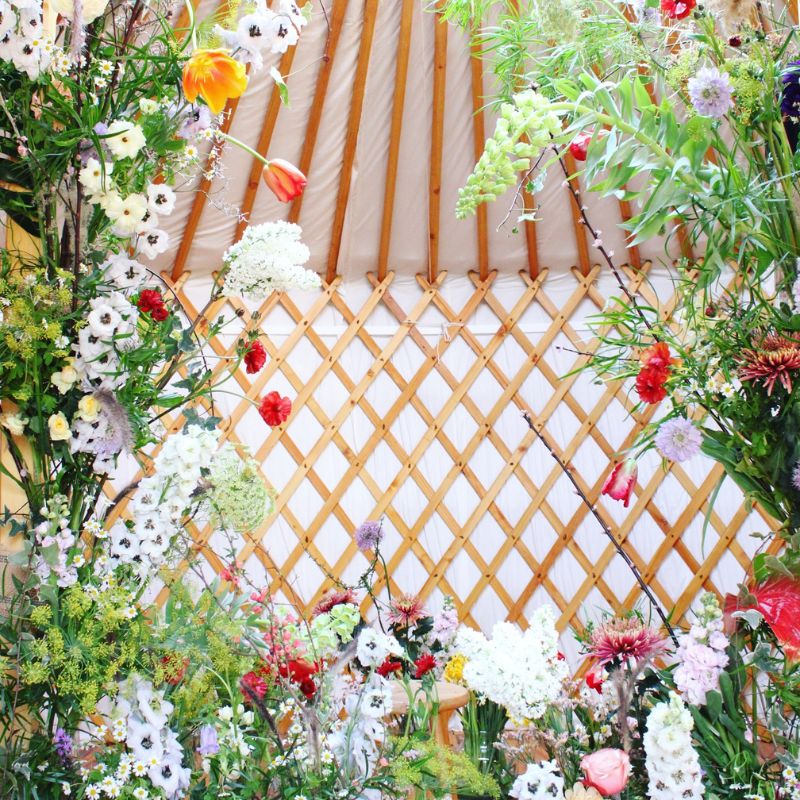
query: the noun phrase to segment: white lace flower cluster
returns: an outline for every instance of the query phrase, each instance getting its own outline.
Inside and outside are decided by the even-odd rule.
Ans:
[[[189,786],[191,769],[183,766],[184,754],[175,732],[168,725],[169,716],[173,710],[173,705],[165,699],[162,691],[156,691],[150,682],[134,674],[122,683],[114,703],[105,702],[112,707],[106,717],[108,723],[96,731],[98,738],[105,739],[109,734],[114,741],[125,744],[127,752],[122,755],[116,773],[107,775],[99,782],[86,786],[85,797],[120,796],[124,787],[134,778],[146,778],[156,790],[161,790],[168,800],[176,800],[184,795]]]
[[[12,3],[7,0],[0,0],[0,60],[11,62],[18,71],[26,74],[33,81],[50,67],[56,49],[51,41],[44,35],[42,5],[41,0],[18,0]]]
[[[688,800],[702,800],[704,793],[698,756],[692,744],[691,732],[694,726],[693,718],[679,696],[672,693],[669,700],[656,704],[648,715],[646,730],[643,737],[646,759],[646,767],[649,780],[648,797],[652,800],[674,800],[679,797]]]
[[[456,217],[463,218],[474,213],[480,203],[494,200],[517,182],[519,173],[529,170],[532,162],[550,143],[550,136],[562,133],[560,117],[549,109],[550,101],[533,90],[529,89],[515,95],[512,103],[503,103],[493,136],[487,140],[484,150],[466,184],[459,192],[459,197],[456,207]]]
[[[126,373],[120,369],[119,352],[132,349],[138,344],[137,325],[139,312],[121,292],[113,291],[105,295],[90,299],[90,310],[85,320],[86,324],[80,329],[76,348],[77,356],[72,365],[76,373],[75,380],[82,377],[85,388],[111,391],[123,385],[127,379]]]
[[[536,610],[529,622],[529,627],[523,632],[516,626],[507,622],[497,623],[493,628],[491,641],[478,631],[465,627],[459,629],[456,639],[456,650],[467,658],[462,677],[470,689],[505,708],[511,718],[519,723],[540,718],[561,693],[562,683],[569,673],[566,662],[558,658],[558,638],[552,609],[547,605]]]
[[[257,0],[254,9],[239,19],[236,30],[232,31],[216,26],[214,30],[233,51],[234,57],[243,63],[252,64],[252,70],[260,70],[263,66],[263,54],[268,53],[285,53],[290,46],[296,45],[301,31],[308,21],[293,0],[280,0],[275,9],[270,9],[264,0]]]
[[[707,592],[701,599],[702,609],[690,631],[680,636],[680,643],[676,654],[679,662],[674,674],[676,687],[691,705],[705,705],[707,692],[719,689],[719,676],[728,663],[729,658],[726,652],[729,642],[723,631],[723,615],[716,596]]]
[[[320,286],[319,275],[301,266],[308,261],[310,254],[308,247],[300,241],[302,230],[298,225],[283,221],[275,221],[247,228],[241,240],[229,248],[224,255],[224,280],[222,292],[225,296],[242,296],[259,302],[275,291],[287,291],[293,289],[311,289]]]
[[[528,764],[525,772],[516,778],[508,795],[519,800],[553,800],[553,798],[563,798],[564,792],[564,779],[558,772],[558,764],[554,761],[543,761],[545,762]]]
[[[83,556],[71,554],[77,540],[70,527],[68,506],[64,495],[54,495],[48,504],[44,504],[39,512],[45,519],[33,529],[38,552],[33,565],[35,573],[42,582],[47,581],[53,574],[56,578],[56,584],[62,588],[74,585],[78,579],[78,569],[84,562]]]
[[[165,562],[171,542],[178,531],[183,514],[192,503],[192,497],[204,471],[208,469],[216,449],[219,430],[206,430],[198,425],[187,425],[181,432],[167,438],[154,461],[154,473],[142,480],[130,505],[133,517],[132,529],[122,521],[115,523],[110,532],[110,556],[120,564],[136,564],[145,574],[149,566],[157,567]]]

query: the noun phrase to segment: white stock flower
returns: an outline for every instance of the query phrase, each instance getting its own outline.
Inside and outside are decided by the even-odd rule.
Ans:
[[[108,126],[107,133],[103,140],[112,154],[117,158],[135,158],[146,143],[144,133],[141,127],[134,123],[124,120],[116,120]]]

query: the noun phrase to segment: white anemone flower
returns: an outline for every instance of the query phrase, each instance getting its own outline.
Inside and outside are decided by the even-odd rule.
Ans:
[[[140,126],[125,120],[116,120],[108,126],[107,136],[103,139],[110,152],[117,158],[135,158],[146,143],[144,132]]]

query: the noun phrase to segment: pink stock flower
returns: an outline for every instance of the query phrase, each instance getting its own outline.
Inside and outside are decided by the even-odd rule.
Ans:
[[[595,788],[602,796],[606,797],[620,793],[627,785],[630,769],[630,760],[627,754],[623,750],[612,748],[605,748],[582,757],[581,768],[584,772],[584,778],[583,783],[589,788]]]
[[[605,482],[601,490],[601,494],[605,494],[617,500],[622,500],[626,508],[628,507],[636,482],[638,470],[636,459],[629,458],[622,462],[617,464],[614,468]]]

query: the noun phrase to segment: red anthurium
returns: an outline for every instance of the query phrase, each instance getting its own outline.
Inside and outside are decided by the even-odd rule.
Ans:
[[[436,667],[436,660],[434,656],[430,654],[426,654],[413,661],[416,668],[414,675],[415,679],[419,679]]]
[[[259,413],[265,423],[271,427],[276,427],[282,424],[289,416],[292,409],[290,398],[282,397],[277,391],[273,391],[264,396],[259,407]]]
[[[638,470],[636,459],[629,458],[622,462],[616,465],[602,487],[601,494],[605,494],[617,500],[622,500],[626,508],[628,507],[636,482]]]
[[[800,661],[800,578],[784,576],[769,579],[760,585],[750,590],[750,594],[755,598],[755,604],[743,607],[754,608],[760,612],[786,654],[791,661]]]
[[[260,341],[254,340],[247,345],[244,356],[244,361],[247,374],[254,374],[260,371],[266,362],[266,352]]]
[[[306,177],[299,169],[289,162],[278,158],[270,160],[263,170],[262,175],[266,184],[281,202],[289,202],[303,193],[307,183]]]

